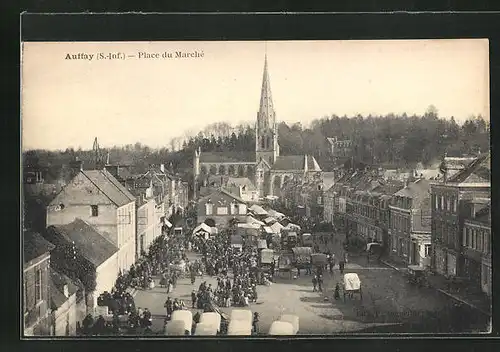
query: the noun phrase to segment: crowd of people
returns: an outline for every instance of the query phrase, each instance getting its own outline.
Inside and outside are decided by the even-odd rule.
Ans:
[[[204,281],[199,285],[198,290],[193,290],[192,295],[192,308],[205,309],[206,305],[215,305],[224,307],[239,306],[247,306],[252,302],[256,302],[258,297],[257,291],[258,277],[258,272],[257,268],[258,260],[258,252],[254,249],[246,248],[241,251],[231,247],[228,236],[218,236],[210,239],[200,238],[196,240],[196,246],[202,256],[201,262],[197,265],[193,265],[190,270],[192,279],[196,272],[200,273],[205,273],[210,276],[217,278],[217,286],[213,287]],[[228,275],[231,270],[232,278]],[[193,278],[191,283],[195,284]]]

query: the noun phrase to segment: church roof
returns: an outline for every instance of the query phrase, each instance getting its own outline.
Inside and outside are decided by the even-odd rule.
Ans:
[[[229,177],[227,181],[227,185],[230,186],[242,187],[246,187],[247,190],[254,190],[256,189],[254,185],[250,179],[245,177],[233,178],[235,177]]]
[[[256,159],[255,152],[201,152],[200,157],[200,163],[220,163],[243,162],[254,163]]]
[[[305,170],[305,164],[307,159],[307,171],[322,171],[314,157],[309,155],[289,155],[287,156],[278,156],[275,163],[272,167],[273,170]]]

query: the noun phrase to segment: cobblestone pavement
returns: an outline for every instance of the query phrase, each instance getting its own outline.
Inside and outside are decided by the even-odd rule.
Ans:
[[[260,332],[267,332],[272,322],[285,313],[299,315],[300,325],[299,334],[331,334],[375,332],[397,332],[401,333],[424,332],[432,333],[443,332],[479,330],[485,326],[463,321],[458,329],[452,322],[457,318],[452,313],[450,300],[432,289],[418,288],[408,284],[405,277],[396,271],[384,265],[366,262],[366,258],[351,258],[344,271],[358,273],[361,280],[363,297],[356,296],[334,301],[333,292],[335,285],[340,279],[340,272],[336,268],[332,274],[327,272],[324,276],[324,293],[312,292],[311,276],[302,275],[299,279],[290,279],[284,276],[276,278],[272,287],[258,286],[259,299],[248,308],[254,312],[260,312]],[[138,291],[135,297],[136,306],[150,309],[153,315],[153,331],[162,331],[165,317],[164,303],[167,298],[166,289],[157,286],[152,290]],[[180,279],[176,289],[168,296],[183,299],[187,305],[191,306],[190,294],[192,289],[197,289],[202,280],[216,287],[216,279],[207,276],[197,279],[193,286],[188,277]],[[234,308],[221,308],[227,313]],[[333,250],[336,245],[329,243]]]

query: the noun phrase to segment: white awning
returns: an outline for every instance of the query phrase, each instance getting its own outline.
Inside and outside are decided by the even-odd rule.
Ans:
[[[262,226],[256,223],[238,223],[237,226],[239,228],[256,229],[258,229]]]
[[[280,235],[281,233],[281,229],[282,229],[285,227],[278,222],[275,223],[270,226],[271,230],[272,228],[273,233]]]
[[[265,223],[256,219],[251,216],[247,216],[246,221],[248,223],[253,224],[257,224],[263,226],[265,225]]]
[[[173,225],[166,219],[165,218],[164,222],[167,227],[171,228]]]
[[[274,232],[272,228],[268,226],[264,226],[263,228],[265,232],[269,234],[273,234]]]
[[[268,213],[267,211],[260,206],[256,204],[254,204],[248,209],[258,215],[267,215]]]
[[[193,234],[197,233],[198,232],[203,231],[208,233],[212,233],[212,228],[206,224],[204,223],[203,223],[199,225],[193,230]]]
[[[266,224],[270,224],[277,221],[275,218],[270,216],[270,217],[265,218],[264,221]]]
[[[291,229],[290,230],[296,229],[300,230],[301,228],[300,226],[292,223],[289,223],[288,225],[283,228],[287,229]]]

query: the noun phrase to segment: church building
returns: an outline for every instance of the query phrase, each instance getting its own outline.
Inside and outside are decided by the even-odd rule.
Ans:
[[[195,151],[193,169],[195,184],[195,192],[212,175],[239,177],[245,177],[250,179],[258,190],[260,197],[273,196],[280,196],[280,191],[285,183],[292,180],[306,182],[314,178],[321,178],[322,170],[312,155],[289,155],[281,156],[278,138],[278,126],[276,120],[276,114],[273,105],[266,54],[265,58],[260,103],[255,129],[256,136],[255,143],[255,150],[246,153],[236,152],[204,152],[200,149]]]

